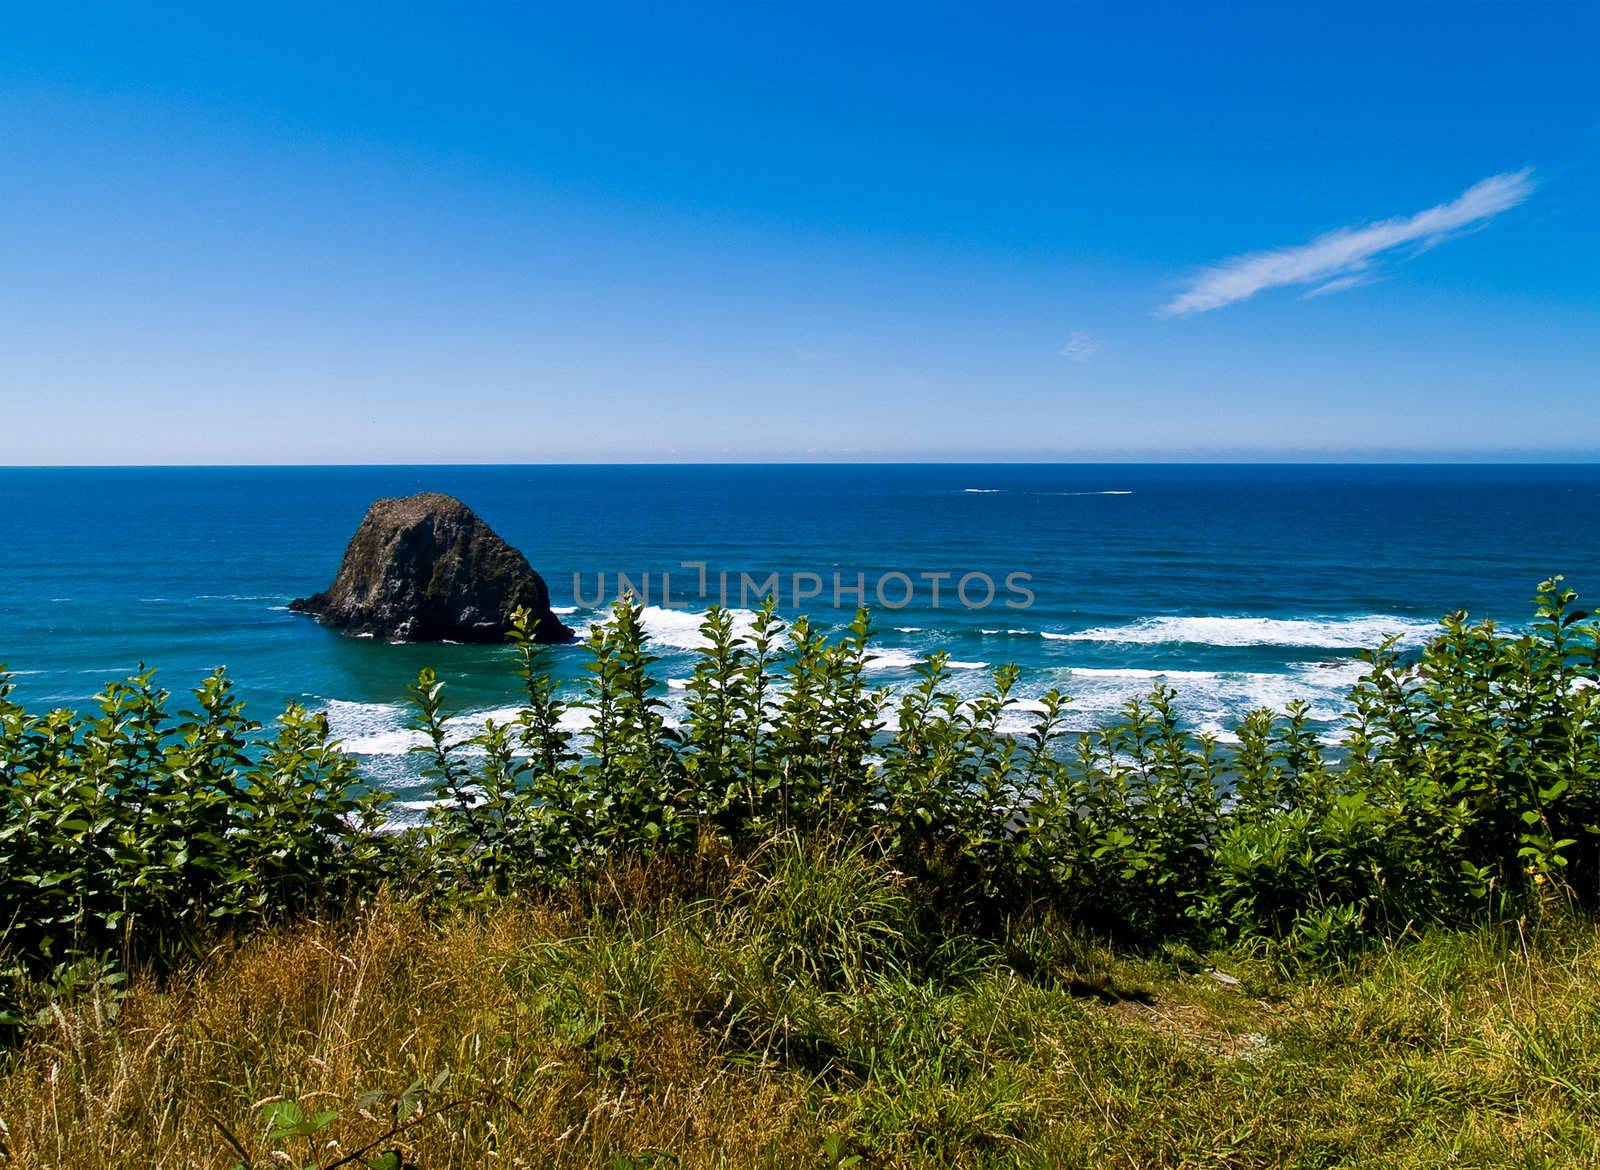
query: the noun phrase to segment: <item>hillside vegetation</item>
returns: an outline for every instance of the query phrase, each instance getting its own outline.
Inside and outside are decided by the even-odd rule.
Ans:
[[[1454,614],[1420,655],[1374,649],[1339,744],[1322,743],[1303,708],[1249,715],[1229,745],[1189,733],[1164,688],[1090,735],[1064,731],[1065,695],[1018,704],[1012,667],[976,700],[954,694],[939,655],[892,706],[870,685],[868,616],[835,641],[763,609],[747,633],[713,611],[681,726],[668,725],[637,608],[624,602],[587,639],[589,730],[580,742],[525,622],[512,657],[527,693],[520,717],[453,743],[441,683],[425,671],[412,690],[437,801],[423,826],[396,827],[317,716],[292,707],[268,730],[251,723],[219,674],[176,717],[149,674],[107,687],[96,714],[28,713],[0,692],[0,949],[10,1053],[0,1058],[0,1147],[12,1165],[606,1165],[1569,1165],[1599,1158],[1600,1006],[1593,910],[1600,853],[1600,634],[1559,579],[1541,584],[1529,629],[1511,634]]]

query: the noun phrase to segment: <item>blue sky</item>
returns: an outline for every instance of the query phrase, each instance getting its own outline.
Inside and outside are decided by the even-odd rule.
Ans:
[[[19,5],[0,44],[0,463],[503,462],[720,459],[1592,457],[1600,451],[1600,14],[1596,4],[1407,6],[727,5],[85,5]]]

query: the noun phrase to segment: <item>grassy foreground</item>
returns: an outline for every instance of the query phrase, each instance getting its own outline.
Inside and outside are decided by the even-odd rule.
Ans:
[[[157,983],[136,976],[120,998],[92,994],[57,1008],[0,1062],[4,1167],[479,1166],[1093,1166],[1568,1166],[1600,1163],[1600,940],[1593,925],[1550,911],[1516,924],[1436,933],[1366,953],[1341,972],[1299,976],[1235,952],[1203,957],[1176,945],[1134,958],[1093,945],[1055,920],[1020,915],[980,939],[934,932],[894,871],[860,851],[777,839],[751,859],[610,864],[581,886],[436,914],[382,898],[344,920],[278,929]]]

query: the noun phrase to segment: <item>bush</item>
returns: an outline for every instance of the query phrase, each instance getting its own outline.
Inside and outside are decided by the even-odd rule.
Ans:
[[[385,825],[380,795],[362,791],[322,718],[291,706],[271,734],[246,719],[224,676],[207,678],[175,723],[149,673],[107,687],[94,714],[23,712],[0,673],[0,935],[13,1007],[37,985],[62,987],[129,964],[165,965],[211,940],[341,904],[387,883],[412,896],[461,900],[573,880],[606,858],[703,856],[709,848],[755,858],[767,876],[739,895],[770,925],[771,963],[810,965],[820,987],[894,966],[929,932],[984,931],[1003,914],[1040,911],[1134,943],[1232,941],[1264,944],[1286,959],[1335,960],[1360,946],[1430,924],[1494,919],[1551,900],[1591,908],[1600,875],[1600,633],[1559,578],[1540,584],[1531,628],[1514,634],[1452,614],[1420,655],[1406,659],[1390,643],[1369,653],[1341,741],[1321,743],[1301,706],[1247,716],[1232,747],[1185,730],[1168,689],[1129,704],[1116,725],[1081,736],[1064,732],[1065,695],[1045,694],[1024,735],[1002,732],[1019,672],[1003,666],[986,695],[965,701],[950,690],[945,656],[934,654],[898,703],[864,681],[872,630],[866,612],[831,643],[802,617],[787,627],[768,604],[743,634],[723,609],[708,614],[683,726],[668,726],[637,606],[625,600],[589,635],[583,695],[593,730],[580,746],[561,727],[565,710],[525,619],[516,623],[513,654],[528,697],[518,719],[455,742],[446,733],[442,684],[426,670],[411,689],[437,802],[422,829]]]
[[[28,985],[73,986],[130,962],[168,964],[224,937],[252,930],[265,922],[331,908],[375,880],[381,859],[380,797],[359,791],[352,762],[330,738],[326,718],[290,705],[271,734],[245,718],[229,682],[219,671],[194,691],[195,709],[170,717],[167,692],[154,687],[150,671],[110,685],[96,698],[97,714],[79,716],[63,709],[34,717],[10,700],[12,685],[0,671],[0,956],[12,993],[0,993],[0,1010],[20,1002]]]

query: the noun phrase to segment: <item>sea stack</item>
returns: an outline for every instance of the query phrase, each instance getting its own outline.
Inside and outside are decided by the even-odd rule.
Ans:
[[[544,644],[569,640],[574,635],[551,611],[547,586],[528,561],[459,500],[441,493],[421,493],[407,497],[375,500],[349,543],[337,575],[328,590],[290,603],[291,610],[313,615],[324,624],[351,634],[373,636],[395,641],[449,641],[490,643],[506,641],[513,611],[525,607],[537,621],[536,638]]]

